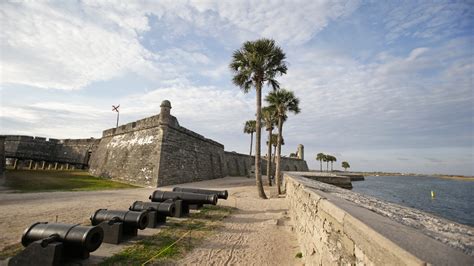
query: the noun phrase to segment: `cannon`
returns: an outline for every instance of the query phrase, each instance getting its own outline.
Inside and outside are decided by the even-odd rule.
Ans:
[[[152,194],[149,198],[154,202],[160,202],[173,200],[175,202],[176,208],[177,217],[185,216],[189,213],[189,209],[197,209],[201,208],[205,204],[209,204],[216,205],[218,200],[217,194],[202,194],[186,192],[172,192],[156,190]]]
[[[146,228],[149,222],[148,211],[143,211],[139,212],[135,211],[108,210],[106,209],[99,209],[92,214],[90,218],[92,225],[97,225],[103,228],[104,232],[104,238],[103,242],[107,243],[116,244],[120,243],[124,236],[136,236],[138,229],[142,230]]]
[[[218,191],[220,190],[211,190],[196,188],[188,188],[174,187],[173,190],[175,192],[183,192],[194,193],[211,195],[214,194],[220,199],[227,199],[228,197],[228,191],[226,190]]]
[[[8,265],[58,265],[70,259],[85,259],[89,257],[89,253],[98,249],[102,243],[104,236],[104,232],[102,228],[97,226],[83,226],[75,224],[63,224],[57,223],[37,222],[26,229],[22,235],[21,242],[25,249],[17,255],[9,260]]]
[[[174,192],[155,190],[149,198],[154,202],[163,202],[169,199],[177,200],[181,200],[185,203],[189,205],[190,204],[209,204],[216,205],[218,200],[217,195],[213,194],[207,195],[209,194],[203,194],[184,192]]]
[[[175,202],[150,202],[136,201],[130,206],[129,210],[134,211],[147,211],[149,216],[148,228],[154,228],[161,224],[166,223],[166,217],[175,215]]]

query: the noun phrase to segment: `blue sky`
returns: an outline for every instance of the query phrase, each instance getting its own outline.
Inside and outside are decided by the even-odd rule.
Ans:
[[[301,114],[289,117],[284,129],[285,143],[283,154],[296,151],[297,143],[305,144],[306,159],[312,169],[319,166],[314,157],[317,152],[331,153],[338,158],[337,169],[342,161],[349,161],[353,170],[371,170],[474,175],[474,88],[473,84],[474,44],[474,1],[255,1],[73,1],[41,2],[1,1],[0,16],[1,59],[0,80],[0,134],[18,134],[62,138],[101,137],[101,130],[115,126],[115,115],[111,110],[111,104],[121,104],[121,122],[125,123],[158,113],[160,102],[165,99],[170,100],[181,125],[222,143],[230,151],[248,153],[249,136],[242,133],[243,122],[253,118],[255,111],[255,93],[244,94],[231,83],[231,74],[228,68],[232,52],[245,41],[265,37],[275,39],[288,55],[289,73],[279,79],[283,87],[293,90],[301,100]]]

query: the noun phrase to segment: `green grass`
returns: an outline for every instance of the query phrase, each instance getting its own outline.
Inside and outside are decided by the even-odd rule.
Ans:
[[[115,265],[140,265],[146,262],[153,265],[170,263],[181,258],[189,251],[202,242],[205,237],[212,235],[214,231],[222,225],[221,220],[230,215],[234,209],[230,207],[216,206],[203,207],[198,213],[192,213],[188,219],[168,219],[167,224],[156,234],[146,238],[103,261],[100,265],[104,266]]]
[[[55,191],[87,191],[113,189],[136,188],[135,186],[128,184],[112,181],[109,179],[91,176],[87,171],[79,170],[58,171],[48,170],[7,170],[5,175],[6,177],[4,186],[17,192],[32,192]]]

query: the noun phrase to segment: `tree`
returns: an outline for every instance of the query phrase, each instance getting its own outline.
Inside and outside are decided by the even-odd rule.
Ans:
[[[324,155],[323,161],[327,163],[327,172],[329,172],[329,163],[330,155]]]
[[[330,155],[329,161],[331,162],[331,171],[333,171],[333,162],[336,162],[337,160],[338,159],[334,156]]]
[[[272,186],[271,177],[271,168],[272,148],[271,150],[272,144],[272,132],[275,125],[277,121],[277,116],[276,111],[274,107],[269,106],[267,107],[263,107],[262,110],[262,122],[264,123],[265,127],[268,132],[267,149],[267,176],[269,184],[269,186]]]
[[[299,99],[295,96],[293,92],[285,89],[281,89],[276,91],[275,91],[268,94],[265,100],[272,106],[275,108],[278,116],[278,138],[277,142],[276,163],[276,167],[275,176],[278,195],[281,193],[280,181],[281,169],[281,147],[283,135],[282,131],[283,129],[283,122],[286,117],[287,112],[292,112],[297,115],[300,111],[299,104]]]
[[[272,144],[274,148],[273,154],[272,163],[275,164],[276,152],[276,150],[278,142],[278,135],[280,134],[272,134],[272,139],[271,137]],[[282,137],[282,141],[281,145],[285,145],[284,139]]]
[[[325,156],[324,153],[318,153],[316,157],[316,160],[320,161],[320,172],[322,172],[322,162]]]
[[[253,143],[253,133],[257,132],[256,131],[256,121],[254,120],[248,120],[247,122],[246,120],[244,127],[243,132],[251,135],[251,139],[249,157],[249,164],[251,168],[251,166],[252,147]]]
[[[286,56],[281,48],[275,44],[275,41],[270,39],[260,39],[255,41],[248,41],[244,43],[242,47],[233,53],[232,60],[229,66],[233,74],[233,83],[238,86],[246,93],[250,91],[253,86],[256,91],[256,134],[255,157],[255,167],[256,183],[259,197],[266,199],[267,198],[263,189],[261,177],[261,108],[262,88],[265,83],[270,86],[275,90],[279,89],[279,82],[274,78],[286,74],[287,68],[285,60]]]
[[[343,169],[344,168],[346,172],[348,167],[349,169],[350,167],[350,166],[348,162],[347,161],[343,161],[341,165]]]

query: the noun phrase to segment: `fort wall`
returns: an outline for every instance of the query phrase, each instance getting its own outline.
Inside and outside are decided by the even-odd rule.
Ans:
[[[222,164],[224,160],[224,146],[199,134],[180,126],[177,119],[170,114],[171,104],[165,100],[161,105],[160,114],[143,119],[115,128],[105,130],[96,151],[90,161],[90,172],[94,175],[113,178],[118,180],[143,186],[150,186],[154,187],[225,177],[226,171]]]
[[[4,136],[0,136],[0,174],[1,176],[4,172],[5,168],[5,138]]]
[[[227,170],[226,175],[231,176],[244,176],[248,175],[249,171],[255,162],[255,156],[251,156],[244,154],[233,152],[229,152],[225,151],[225,167]],[[281,157],[282,171],[308,171],[308,167],[306,161],[298,158]],[[266,158],[262,158],[262,174],[266,174],[267,163],[266,162]],[[272,163],[272,171],[274,174],[275,165],[276,164]]]
[[[71,166],[82,168],[87,166],[90,155],[96,148],[99,140],[91,138],[89,139],[47,139],[43,137],[24,136],[14,135],[5,135],[5,157],[14,160],[14,167],[17,168],[22,167],[35,168],[39,167],[43,169],[47,168],[51,168],[53,164],[62,164],[73,165]]]

